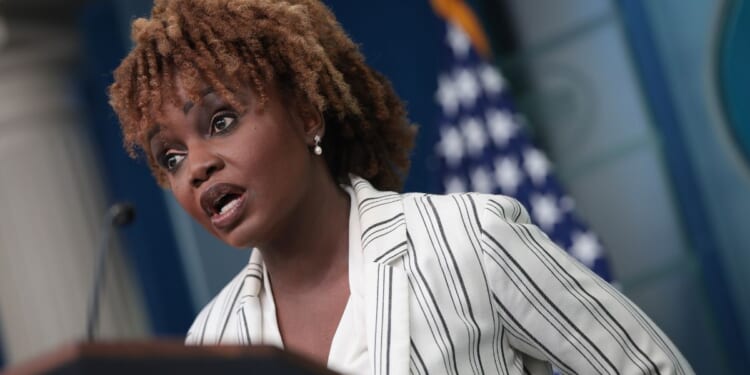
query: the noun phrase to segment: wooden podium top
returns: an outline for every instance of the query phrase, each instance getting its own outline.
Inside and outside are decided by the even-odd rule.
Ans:
[[[119,374],[177,372],[182,374],[201,373],[215,374],[244,372],[262,374],[266,373],[281,374],[336,374],[306,359],[270,346],[188,346],[176,341],[144,341],[142,342],[103,342],[70,344],[50,353],[9,369],[1,375],[40,374]]]

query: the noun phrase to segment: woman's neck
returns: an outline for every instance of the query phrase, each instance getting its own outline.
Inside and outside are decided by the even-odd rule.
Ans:
[[[264,261],[273,284],[274,293],[304,294],[309,291],[341,281],[341,277],[347,276],[348,267],[348,231],[350,199],[347,193],[342,189],[326,174],[317,174],[312,179],[309,192],[291,216],[288,224],[276,240],[259,248],[263,255]]]

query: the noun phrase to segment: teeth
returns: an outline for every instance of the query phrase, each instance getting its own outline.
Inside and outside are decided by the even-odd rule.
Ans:
[[[236,207],[238,205],[239,201],[239,200],[237,197],[226,204],[222,207],[219,213],[221,215]]]

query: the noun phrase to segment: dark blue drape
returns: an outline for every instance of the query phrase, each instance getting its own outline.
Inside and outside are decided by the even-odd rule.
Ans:
[[[80,73],[81,89],[89,118],[89,128],[96,145],[99,164],[103,172],[111,201],[130,201],[145,214],[136,215],[136,220],[121,236],[124,250],[131,261],[141,288],[153,333],[160,336],[184,336],[195,314],[190,297],[176,242],[173,234],[162,191],[157,187],[143,161],[135,161],[129,158],[124,151],[117,119],[107,103],[106,88],[112,81],[112,72],[130,47],[119,26],[134,15],[121,13],[117,2],[106,0],[92,3],[85,8],[80,21],[83,40],[82,69]]]
[[[438,61],[441,45],[441,24],[433,12],[428,1],[413,1],[383,0],[375,2],[369,2],[345,0],[323,0],[333,11],[343,27],[360,46],[369,64],[389,78],[398,94],[406,102],[410,120],[420,126],[415,149],[412,155],[412,166],[405,185],[405,191],[439,192],[440,186],[433,149],[438,137],[438,130],[434,124],[438,111],[434,99],[434,95],[437,85]]]

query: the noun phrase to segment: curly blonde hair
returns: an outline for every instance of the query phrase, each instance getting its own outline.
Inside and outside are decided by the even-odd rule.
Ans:
[[[368,179],[375,187],[385,190],[400,190],[409,166],[409,156],[417,129],[407,120],[404,106],[386,78],[366,64],[357,46],[346,34],[328,8],[316,0],[156,0],[150,19],[138,18],[132,24],[132,36],[135,46],[114,72],[114,83],[109,87],[110,103],[120,120],[126,149],[133,158],[142,150],[157,180],[163,187],[167,178],[150,153],[148,138],[149,132],[160,119],[159,111],[165,103],[177,104],[175,81],[180,80],[190,100],[197,103],[206,85],[234,107],[243,108],[236,95],[240,85],[249,85],[261,99],[261,105],[267,102],[267,85],[275,84],[295,100],[312,104],[324,117],[326,132],[323,144],[327,164],[334,178],[341,183],[348,183],[348,174],[353,173]]]

